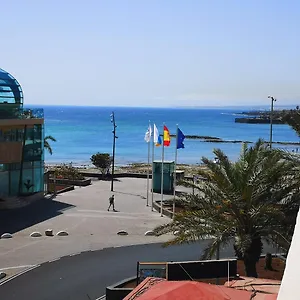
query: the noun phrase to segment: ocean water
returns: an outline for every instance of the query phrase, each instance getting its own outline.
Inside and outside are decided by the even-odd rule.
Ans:
[[[46,153],[45,158],[46,163],[50,164],[66,162],[76,165],[90,164],[90,156],[97,152],[103,152],[112,153],[113,126],[110,120],[110,114],[114,110],[117,127],[116,154],[116,164],[121,165],[136,162],[147,162],[148,146],[144,140],[144,136],[147,129],[149,120],[155,123],[161,134],[164,122],[169,129],[171,134],[175,134],[176,124],[179,124],[179,128],[187,135],[206,135],[213,136],[228,140],[246,140],[255,142],[259,137],[269,141],[270,128],[269,124],[241,124],[233,122],[237,113],[247,110],[247,107],[210,109],[182,108],[160,108],[90,107],[44,106],[45,120],[45,134],[54,136],[58,141],[51,143],[53,155]],[[185,139],[185,149],[178,149],[178,163],[201,163],[201,156],[213,158],[212,148],[219,148],[226,152],[230,159],[237,160],[242,144],[222,143],[209,143],[196,140],[189,140]],[[288,125],[273,125],[273,141],[300,141],[293,130]],[[165,160],[174,160],[175,154],[175,139],[172,138],[170,147],[165,147]],[[155,147],[155,159],[161,159],[161,147]],[[288,150],[295,149],[295,146],[279,146]]]

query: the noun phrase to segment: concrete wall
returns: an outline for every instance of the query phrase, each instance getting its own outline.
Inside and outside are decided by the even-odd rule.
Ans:
[[[285,271],[283,277],[281,287],[278,296],[277,300],[296,300],[300,299],[298,292],[299,288],[300,268],[300,215],[298,211],[298,214],[294,232],[292,241],[287,258],[286,263]]]

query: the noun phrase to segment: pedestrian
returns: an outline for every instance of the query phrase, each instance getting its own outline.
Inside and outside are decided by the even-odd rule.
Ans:
[[[115,211],[114,200],[114,196],[113,194],[110,198],[109,196],[109,206],[107,210],[109,211],[111,206],[112,206],[114,213],[116,210]]]

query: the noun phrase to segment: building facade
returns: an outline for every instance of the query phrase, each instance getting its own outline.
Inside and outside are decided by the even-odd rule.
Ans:
[[[14,77],[4,70],[0,69],[0,199],[6,199],[12,197],[25,196],[44,192],[44,118],[43,109],[23,108],[23,94],[21,86]]]

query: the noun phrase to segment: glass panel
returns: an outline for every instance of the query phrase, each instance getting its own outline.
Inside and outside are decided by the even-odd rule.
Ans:
[[[34,140],[34,130],[32,126],[31,128],[27,128],[26,131],[26,139],[25,143],[28,144],[32,144]]]
[[[21,164],[19,163],[12,163],[10,164],[9,165],[9,169],[13,171],[16,170],[20,170],[21,166]]]
[[[34,171],[34,184],[33,191],[36,192],[42,192],[44,187],[43,169],[44,168],[35,168]]]
[[[29,161],[40,161],[42,158],[42,144],[40,143],[34,143],[36,144],[31,144],[25,145],[24,150],[24,161],[28,162]]]
[[[10,171],[10,195],[13,196],[17,196],[19,191],[19,186],[20,174],[20,170],[13,170],[15,171]]]
[[[3,197],[8,196],[9,192],[9,175],[8,171],[4,172],[0,172],[0,198]]]
[[[16,131],[16,141],[23,142],[24,134],[24,129],[16,129],[17,133]]]
[[[21,192],[24,193],[31,193],[35,190],[32,188],[34,188],[33,171],[33,169],[23,169],[22,185]]]
[[[6,142],[11,141],[11,130],[5,130],[4,133],[4,141],[8,141]]]
[[[41,142],[42,138],[42,126],[40,125],[34,125],[33,132],[34,130],[34,141],[37,142]]]

